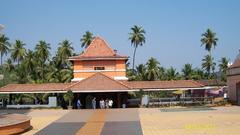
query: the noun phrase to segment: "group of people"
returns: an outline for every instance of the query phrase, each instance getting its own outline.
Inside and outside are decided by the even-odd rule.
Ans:
[[[113,104],[113,100],[112,99],[108,99],[104,100],[102,98],[99,102],[99,106],[101,110],[102,109],[107,108],[105,109],[109,108],[112,108]],[[92,108],[95,109],[96,109],[97,102],[95,96],[92,100]],[[78,99],[77,102],[77,108],[80,109],[81,109],[82,105],[80,99]]]
[[[108,108],[112,108],[113,102],[113,100],[109,99],[110,100],[106,99],[105,102],[102,98],[99,102],[99,105],[101,109]]]

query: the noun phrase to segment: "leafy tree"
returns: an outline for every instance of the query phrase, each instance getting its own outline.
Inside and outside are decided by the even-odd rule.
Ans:
[[[215,34],[212,30],[208,29],[207,30],[206,32],[202,34],[202,38],[201,39],[202,45],[204,45],[206,50],[210,53],[208,54],[211,55],[211,50],[213,46],[214,48],[217,44],[218,38],[216,36],[216,32]]]
[[[166,74],[167,80],[177,80],[179,76],[179,73],[175,70],[177,69],[175,69],[172,67],[168,69],[167,70]]]
[[[131,40],[131,44],[134,48],[133,59],[133,65],[132,69],[134,69],[135,64],[135,60],[136,50],[138,46],[142,46],[145,42],[145,33],[146,33],[144,29],[142,27],[135,25],[131,28],[131,31],[129,35],[130,35],[129,38],[130,42]]]
[[[35,48],[36,52],[36,55],[39,59],[41,74],[42,83],[44,80],[44,70],[45,72],[44,68],[45,62],[49,59],[50,53],[50,51],[48,51],[52,48],[50,48],[50,44],[45,42],[46,41],[41,40],[36,46]]]
[[[8,58],[5,63],[4,66],[5,69],[9,72],[10,72],[14,70],[14,66],[11,59],[9,58]]]
[[[202,62],[202,68],[207,72],[208,78],[209,80],[211,77],[211,71],[215,72],[214,71],[216,63],[212,60],[215,60],[210,56],[212,55],[206,55],[202,60],[203,64]]]
[[[21,62],[24,58],[26,54],[26,49],[24,47],[25,45],[26,44],[19,40],[16,40],[14,46],[13,44],[13,49],[11,51],[11,57],[15,63],[17,61],[18,66],[20,64],[20,60]]]
[[[146,80],[146,68],[144,64],[139,64],[136,68],[136,76],[135,80]]]
[[[195,70],[194,68],[192,75],[192,79],[197,80],[206,79],[206,76],[203,70],[196,68]]]
[[[147,64],[146,74],[147,80],[151,81],[156,80],[160,77],[160,73],[159,70],[160,64],[155,58],[150,58],[147,63],[146,66]]]
[[[9,40],[9,38],[4,35],[0,35],[0,47],[1,61],[1,66],[2,64],[2,58],[4,54],[6,55],[9,50],[10,47],[10,43],[8,42]]]
[[[221,73],[221,79],[222,81],[226,81],[226,77],[228,66],[229,61],[226,57],[222,57],[220,61],[219,60],[220,64],[218,65],[219,67],[219,69]]]
[[[81,41],[81,45],[82,49],[83,47],[87,48],[89,46],[93,39],[94,38],[92,33],[90,31],[86,31],[86,32],[80,40]]]
[[[189,64],[185,64],[182,70],[183,76],[185,80],[187,80],[192,79],[193,69],[192,70],[192,65],[188,63]]]
[[[67,93],[63,94],[65,95],[63,96],[65,101],[68,101],[69,105],[69,108],[72,104],[72,99],[73,101],[74,96],[73,92],[70,90],[68,90]]]
[[[24,63],[26,67],[29,72],[30,75],[33,71],[35,66],[35,60],[36,60],[34,52],[32,50],[28,50],[28,53],[27,51],[26,56],[23,62]]]

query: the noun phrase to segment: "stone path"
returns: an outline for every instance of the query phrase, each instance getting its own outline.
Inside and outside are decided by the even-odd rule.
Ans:
[[[124,135],[140,135],[142,134],[140,121],[138,114],[138,109],[110,109],[106,110],[74,110],[68,113],[62,117],[36,133],[36,135],[47,135],[45,134],[58,135],[62,134],[65,135],[101,135]]]

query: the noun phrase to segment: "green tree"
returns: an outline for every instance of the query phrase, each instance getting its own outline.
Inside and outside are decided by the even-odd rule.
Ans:
[[[218,65],[219,67],[219,69],[221,73],[221,79],[222,81],[226,81],[226,77],[228,66],[229,61],[226,57],[222,57],[220,61],[219,60],[220,64]]]
[[[182,70],[183,76],[185,80],[187,80],[192,79],[193,69],[192,70],[192,65],[188,63],[186,64],[185,64]]]
[[[86,32],[80,40],[81,41],[81,45],[82,49],[83,47],[87,48],[89,46],[93,39],[94,38],[92,33],[90,31],[86,31]]]
[[[171,68],[167,69],[166,76],[167,80],[177,80],[179,76],[179,74],[176,70],[176,68],[175,70],[172,66]]]
[[[143,80],[141,81],[146,80],[146,68],[144,64],[140,64],[136,67],[136,71],[135,80]]]
[[[215,72],[214,71],[216,63],[214,62],[214,58],[211,57],[211,55],[206,55],[202,60],[202,67],[207,73],[208,79],[212,78],[211,77],[211,71]]]
[[[58,47],[58,49],[57,56],[56,56],[60,63],[64,65],[66,64],[68,60],[66,59],[73,55],[74,48],[71,46],[72,44],[69,40],[66,40],[62,41],[60,44],[59,42],[60,47]]]
[[[147,80],[152,81],[156,80],[160,77],[159,66],[160,68],[160,63],[154,58],[150,58],[147,63],[146,65],[147,65],[146,73],[147,79]]]
[[[132,69],[134,69],[135,64],[135,60],[136,50],[138,46],[142,46],[145,42],[145,33],[146,33],[144,29],[142,27],[135,25],[131,28],[131,31],[129,35],[130,35],[129,38],[130,42],[131,40],[131,44],[134,48],[133,57],[133,63],[132,67],[133,65]]]
[[[63,99],[69,103],[69,107],[71,107],[74,96],[73,92],[70,90],[68,90],[67,93],[65,93],[63,97],[65,98]]]
[[[9,38],[4,35],[0,35],[0,47],[1,61],[1,66],[2,64],[2,58],[5,53],[5,56],[8,52],[10,47]]]
[[[210,53],[208,54],[211,55],[211,50],[213,46],[214,48],[217,44],[218,38],[216,36],[216,32],[215,34],[212,30],[208,29],[207,30],[204,34],[203,32],[201,40],[202,45],[204,45],[206,50]]]
[[[44,73],[45,69],[44,71],[44,66],[46,62],[49,58],[50,54],[50,51],[48,51],[52,48],[50,48],[50,44],[45,42],[46,41],[41,40],[36,46],[35,48],[37,57],[38,57],[40,63],[41,69],[40,67],[41,73],[41,78],[43,83],[44,79]]]
[[[5,63],[4,66],[5,69],[9,72],[10,72],[14,70],[14,66],[11,59],[9,58],[8,58]]]
[[[19,40],[16,40],[14,46],[13,44],[13,49],[11,51],[11,57],[15,63],[17,61],[18,66],[20,62],[20,60],[21,62],[24,58],[26,54],[26,49],[24,47],[25,45],[26,44]]]
[[[26,67],[29,72],[30,75],[33,71],[35,66],[35,55],[33,51],[32,50],[28,50],[28,53],[27,51],[26,56],[23,62],[26,66]]]

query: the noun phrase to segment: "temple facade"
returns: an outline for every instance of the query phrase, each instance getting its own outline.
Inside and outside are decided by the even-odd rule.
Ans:
[[[227,80],[228,90],[228,94],[230,101],[239,105],[240,105],[240,51],[239,49],[239,53],[236,58],[234,62],[229,68],[227,74]]]
[[[116,80],[129,80],[126,76],[126,62],[128,59],[128,57],[117,54],[117,51],[110,48],[106,42],[101,38],[99,37],[95,37],[91,43],[86,49],[83,53],[77,56],[70,57],[69,60],[72,61],[73,65],[73,69],[74,75],[73,73],[74,78],[72,79],[73,83],[75,81],[80,81],[91,76],[96,73],[100,72]]]

